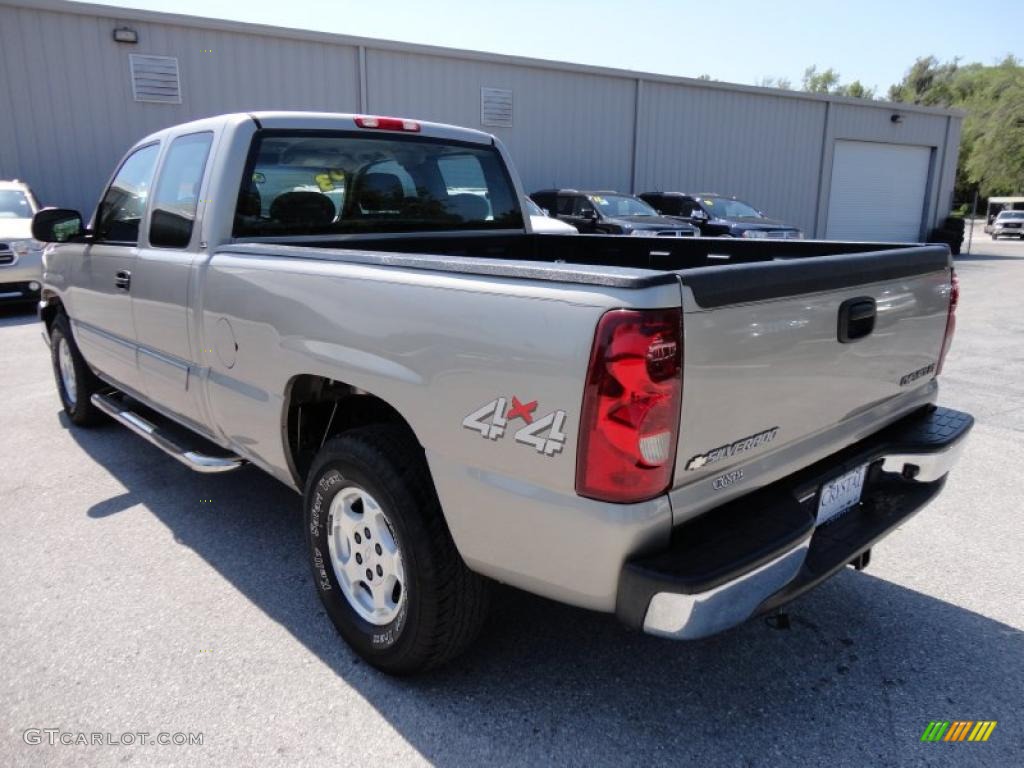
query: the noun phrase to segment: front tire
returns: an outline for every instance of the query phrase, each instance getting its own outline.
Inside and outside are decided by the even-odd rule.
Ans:
[[[462,560],[449,533],[420,447],[407,431],[395,425],[377,425],[355,429],[328,441],[317,456],[307,481],[304,500],[307,545],[317,591],[328,615],[342,636],[363,659],[384,672],[403,675],[439,666],[460,653],[475,639],[486,615],[487,595],[485,579],[470,571]]]
[[[65,412],[73,424],[80,426],[89,426],[102,422],[105,416],[91,403],[91,396],[102,388],[102,383],[88,367],[73,337],[67,315],[62,312],[56,318],[50,332],[51,358],[55,376],[57,389]]]

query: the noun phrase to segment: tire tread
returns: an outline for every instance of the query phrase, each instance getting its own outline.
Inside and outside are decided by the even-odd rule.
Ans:
[[[107,420],[105,415],[91,403],[91,395],[103,388],[104,384],[90,369],[79,349],[72,333],[68,316],[62,310],[55,318],[51,332],[51,358],[58,394],[68,418],[77,426],[86,427],[103,423]],[[73,408],[65,401],[57,354],[57,347],[52,338],[55,331],[66,339],[72,354],[78,392],[76,402]]]
[[[398,674],[416,672],[441,666],[465,650],[478,635],[486,619],[489,600],[488,584],[484,578],[469,570],[459,554],[447,526],[422,450],[408,429],[399,424],[377,424],[354,429],[326,442],[309,475],[311,483],[325,464],[340,455],[353,455],[374,468],[380,481],[387,486],[405,485],[417,504],[418,522],[424,529],[426,547],[430,554],[426,562],[430,572],[418,574],[420,584],[429,584],[434,595],[431,631],[420,638],[407,655],[406,663],[388,665],[387,671]]]

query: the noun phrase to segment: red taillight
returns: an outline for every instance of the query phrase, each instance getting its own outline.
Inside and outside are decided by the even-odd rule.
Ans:
[[[944,336],[936,369],[936,375],[941,373],[944,363],[946,357],[952,342],[956,326],[956,312],[959,300],[960,291],[958,275],[951,268],[951,281],[949,302],[946,327]]]
[[[605,501],[622,503],[644,501],[660,494],[669,487],[673,474],[681,406],[683,342],[681,309],[613,310],[603,315],[597,327],[584,392],[577,460],[576,489],[580,495]]]
[[[356,125],[362,128],[411,132],[419,132],[421,128],[419,123],[413,120],[389,117],[369,116],[358,116],[353,119]]]

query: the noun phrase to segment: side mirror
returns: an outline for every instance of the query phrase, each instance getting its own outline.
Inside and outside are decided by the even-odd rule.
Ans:
[[[697,221],[706,221],[708,218],[708,214],[700,208],[695,208],[692,212],[690,216],[691,219]]]
[[[581,216],[583,219],[592,220],[596,220],[597,214],[595,210],[592,209],[582,210]]]
[[[69,209],[55,208],[44,208],[34,215],[31,228],[33,238],[39,241],[60,243],[70,241],[86,234],[83,224],[82,215],[77,211]]]

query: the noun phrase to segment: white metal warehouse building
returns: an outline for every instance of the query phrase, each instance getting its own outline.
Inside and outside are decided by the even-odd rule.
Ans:
[[[27,180],[43,204],[71,207],[90,213],[117,160],[140,137],[172,124],[225,112],[278,109],[315,110],[395,115],[456,124],[492,132],[508,146],[528,191],[553,186],[629,191],[717,192],[741,198],[819,238],[920,241],[950,212],[962,112],[866,101],[491,54],[53,0],[0,0],[0,178]]]

